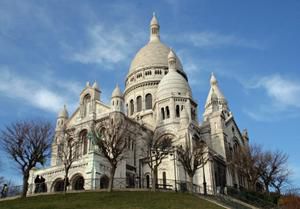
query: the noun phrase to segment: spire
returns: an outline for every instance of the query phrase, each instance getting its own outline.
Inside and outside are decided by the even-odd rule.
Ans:
[[[112,93],[112,98],[117,97],[123,97],[123,95],[118,85],[118,83]]]
[[[168,62],[169,72],[176,72],[176,68],[174,67],[176,67],[176,63],[177,59],[176,61],[176,56],[171,48],[170,51],[168,55]]]
[[[210,81],[211,88],[209,94],[209,98],[207,99],[211,100],[211,97],[213,94],[214,93],[216,97],[220,100],[225,100],[225,98],[221,91],[220,90],[218,86],[218,83],[216,78],[213,72],[212,72],[211,76]]]
[[[213,71],[211,74],[210,84],[213,85],[217,85],[217,81],[216,76],[215,78]]]
[[[95,89],[99,90],[99,87],[96,81],[95,81],[92,87]]]
[[[153,16],[151,20],[150,27],[150,42],[154,41],[158,41],[160,40],[159,31],[160,26],[159,25],[157,18],[155,14],[155,12],[153,12]]]
[[[220,89],[219,90],[218,82],[213,72],[211,75],[210,82],[211,88],[210,86],[210,91],[209,91],[205,106],[205,111],[204,115],[208,115],[211,111],[219,110],[228,109],[226,100]],[[216,105],[218,106],[215,106]]]
[[[58,118],[62,118],[60,117],[64,118],[68,118],[68,113],[66,105],[64,105],[63,109],[61,109],[58,115]]]

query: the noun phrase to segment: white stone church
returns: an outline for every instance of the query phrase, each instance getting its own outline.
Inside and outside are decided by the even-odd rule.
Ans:
[[[63,165],[57,157],[57,150],[64,139],[61,133],[67,128],[76,128],[76,139],[81,141],[78,158],[73,164],[69,172],[70,190],[107,188],[110,165],[87,136],[91,127],[99,121],[104,120],[111,113],[117,111],[125,115],[126,121],[137,128],[128,147],[128,157],[121,161],[118,165],[115,176],[114,188],[151,188],[151,171],[147,164],[143,162],[143,156],[139,142],[143,136],[143,132],[148,131],[159,134],[159,137],[167,136],[172,138],[172,142],[174,146],[187,143],[187,140],[201,140],[207,144],[209,151],[209,159],[203,168],[199,169],[194,177],[193,183],[202,187],[205,182],[209,193],[221,192],[226,186],[247,187],[244,178],[228,165],[233,152],[239,146],[248,146],[248,135],[246,129],[241,132],[235,121],[232,113],[229,109],[228,102],[219,87],[216,77],[212,74],[210,81],[210,87],[205,105],[205,112],[199,115],[198,108],[198,103],[194,98],[188,80],[188,76],[185,72],[180,60],[173,51],[160,40],[160,26],[154,14],[150,26],[150,41],[138,51],[131,63],[125,82],[125,91],[121,90],[118,86],[113,90],[110,104],[105,104],[101,99],[101,90],[96,82],[92,85],[88,83],[80,94],[78,108],[70,116],[65,106],[59,113],[56,126],[56,134],[52,144],[51,167],[32,170],[29,184],[34,184],[34,180],[37,175],[41,175],[46,179],[48,192],[61,191],[64,177]],[[174,153],[166,157],[158,169],[158,183],[165,188],[176,190],[184,182],[188,181],[188,177]]]

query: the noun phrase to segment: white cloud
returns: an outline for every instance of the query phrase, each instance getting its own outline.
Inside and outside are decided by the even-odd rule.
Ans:
[[[244,112],[249,116],[255,120],[260,121],[275,121],[283,117],[290,118],[299,117],[300,99],[300,82],[282,77],[281,75],[275,74],[273,75],[267,76],[257,79],[253,82],[242,82],[245,88],[250,89],[263,89],[267,96],[266,102],[261,104],[257,103],[255,109],[251,108],[244,109]],[[278,114],[282,112],[284,114]]]
[[[277,106],[280,107],[284,108],[289,106],[293,107],[300,108],[300,82],[298,82],[291,80],[286,79],[279,75],[275,74],[276,75],[267,76],[260,79],[255,83],[247,87],[254,88],[263,88],[266,92],[269,97],[275,102],[276,102]]]
[[[87,34],[87,46],[78,50],[73,48],[73,52],[70,56],[71,60],[79,62],[85,64],[101,64],[99,65],[108,64],[112,64],[121,62],[129,58],[127,57],[132,51],[137,43],[142,38],[141,33],[139,33],[137,29],[132,30],[132,29],[121,27],[116,28],[106,27],[102,24],[98,23],[89,27],[88,27],[86,32]]]
[[[181,39],[186,42],[187,41],[189,42],[196,47],[200,47],[213,48],[228,46],[234,46],[241,47],[259,49],[263,49],[263,46],[256,41],[252,40],[247,40],[243,38],[238,37],[234,35],[219,34],[219,33],[205,31],[203,32],[197,32],[199,33],[193,32],[187,33],[182,36],[185,38]]]
[[[65,94],[52,90],[46,87],[43,81],[40,82],[24,77],[18,75],[7,68],[1,66],[0,71],[1,76],[0,79],[0,89],[1,95],[15,99],[20,99],[38,108],[48,111],[56,113],[59,109],[61,109],[64,104],[69,104],[73,108],[74,104],[70,101],[72,100],[66,96],[69,90],[66,90]]]

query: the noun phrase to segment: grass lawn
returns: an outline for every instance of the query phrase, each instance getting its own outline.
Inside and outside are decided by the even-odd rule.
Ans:
[[[3,209],[78,209],[149,209],[223,209],[223,208],[207,201],[201,199],[189,194],[166,192],[131,192],[114,192],[110,193],[104,192],[89,192],[77,193],[62,195],[64,194],[45,195],[5,201],[0,201],[0,208]]]

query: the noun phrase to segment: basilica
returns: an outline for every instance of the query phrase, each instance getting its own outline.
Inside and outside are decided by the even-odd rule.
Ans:
[[[132,140],[128,147],[128,156],[119,162],[115,174],[114,188],[151,188],[151,170],[147,164],[143,162],[144,158],[140,141],[144,138],[144,133],[149,131],[160,137],[167,136],[171,138],[174,147],[185,144],[189,140],[202,140],[208,147],[208,159],[203,167],[197,170],[193,180],[194,185],[205,185],[210,193],[223,192],[226,186],[239,187],[247,187],[247,182],[230,164],[233,152],[240,146],[248,146],[249,140],[247,130],[240,131],[232,113],[229,108],[228,102],[221,90],[215,75],[211,73],[210,85],[206,101],[195,101],[188,81],[188,77],[180,60],[173,49],[164,44],[160,38],[160,27],[157,17],[153,15],[150,25],[149,42],[138,51],[132,61],[125,80],[125,89],[121,90],[118,84],[112,92],[110,104],[105,104],[101,98],[101,89],[96,82],[92,84],[88,82],[79,95],[79,105],[73,113],[69,114],[66,106],[59,112],[56,123],[55,136],[52,143],[51,162],[49,168],[36,169],[32,170],[29,184],[34,184],[34,180],[37,175],[42,176],[47,180],[47,192],[61,191],[64,177],[64,171],[62,163],[57,154],[60,148],[59,144],[64,143],[63,131],[71,128],[75,130],[75,137],[80,143],[77,159],[72,165],[69,171],[69,190],[76,190],[83,189],[88,190],[106,188],[108,184],[110,165],[89,138],[88,134],[93,126],[99,121],[104,120],[112,113],[117,112],[124,115],[126,122],[136,130],[132,135]],[[165,158],[159,166],[157,176],[159,185],[172,190],[179,188],[180,184],[189,180],[186,173],[174,152]],[[204,105],[204,113],[199,113],[198,102],[200,106]]]

